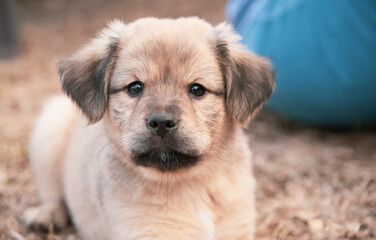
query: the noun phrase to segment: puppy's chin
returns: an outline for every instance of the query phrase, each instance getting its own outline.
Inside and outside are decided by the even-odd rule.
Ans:
[[[195,165],[202,158],[200,154],[196,153],[189,154],[180,152],[175,150],[167,150],[162,151],[156,150],[152,150],[142,153],[132,152],[132,160],[135,165],[156,169],[162,172],[172,172],[181,169],[189,168]]]

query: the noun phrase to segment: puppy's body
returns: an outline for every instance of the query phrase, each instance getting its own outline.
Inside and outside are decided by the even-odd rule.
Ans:
[[[58,227],[65,227],[67,220],[66,204],[75,224],[85,239],[213,239],[253,239],[255,214],[254,205],[254,181],[251,168],[251,156],[239,123],[245,125],[273,89],[273,79],[268,63],[241,49],[231,37],[236,36],[224,26],[215,27],[195,18],[174,20],[145,19],[128,26],[121,23],[115,23],[90,45],[63,63],[62,68],[63,88],[85,114],[80,112],[67,97],[58,97],[49,104],[37,123],[31,142],[31,160],[36,177],[42,204],[25,212],[24,218],[25,224],[34,227],[51,223]],[[197,34],[197,38],[189,38],[190,34]],[[156,30],[150,32],[150,26],[155,26]],[[88,126],[87,119],[95,123]],[[129,40],[130,35],[138,41]]]
[[[86,239],[250,239],[253,233],[254,211],[253,195],[254,181],[251,174],[250,155],[246,140],[242,134],[234,133],[236,145],[230,145],[211,156],[216,166],[211,166],[205,171],[188,176],[177,176],[170,174],[161,176],[159,181],[146,179],[130,168],[116,155],[116,151],[106,133],[106,119],[88,126],[86,120],[78,111],[68,98],[62,96],[51,101],[38,122],[36,129],[52,126],[61,133],[70,132],[62,142],[69,142],[64,149],[65,154],[57,154],[48,159],[40,158],[35,161],[46,161],[43,165],[39,162],[35,164],[43,167],[33,169],[40,175],[46,173],[46,169],[53,169],[53,174],[58,174],[59,169],[53,168],[63,165],[62,177],[63,185],[55,185],[50,188],[64,194],[75,224]],[[34,138],[33,146],[42,146],[49,142],[50,137],[50,131],[36,131]],[[54,151],[63,144],[59,142],[48,146]],[[32,150],[31,156],[37,156],[39,147]],[[57,109],[65,109],[64,115],[59,116]],[[65,120],[56,122],[56,116]],[[53,161],[54,157],[63,163]],[[59,133],[58,139],[64,137]]]

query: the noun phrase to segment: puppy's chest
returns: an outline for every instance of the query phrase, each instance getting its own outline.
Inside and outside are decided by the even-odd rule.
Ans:
[[[187,183],[173,184],[160,184],[145,186],[143,188],[139,188],[135,193],[135,198],[140,199],[146,203],[158,205],[171,206],[171,207],[178,206],[181,208],[189,209],[201,207],[202,206],[211,207],[212,202],[207,189],[206,186],[195,182],[185,182]]]
[[[205,213],[209,214],[211,219],[214,220],[217,214],[222,215],[222,211],[229,202],[228,198],[223,194],[227,194],[227,191],[224,192],[220,190],[220,186],[211,186],[204,182],[196,182],[196,181],[173,184],[167,183],[162,184],[140,183],[136,183],[131,181],[120,191],[118,187],[113,193],[117,195],[112,197],[123,199],[127,204],[133,208],[141,208],[152,209],[161,213],[162,214],[183,214],[187,213],[192,214],[200,214]]]
[[[221,186],[216,185],[214,186],[209,186],[201,182],[194,182],[190,183],[179,184],[175,186],[157,186],[151,187],[151,186],[141,189],[134,193],[134,199],[136,204],[151,206],[162,211],[160,213],[173,214],[194,214],[199,215],[206,214],[211,221],[215,222],[225,214],[226,210],[231,203],[231,199],[234,195],[227,190],[229,189],[221,189]]]

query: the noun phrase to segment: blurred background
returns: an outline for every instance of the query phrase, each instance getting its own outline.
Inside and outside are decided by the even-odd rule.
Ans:
[[[25,207],[39,203],[28,160],[28,139],[35,118],[46,100],[53,95],[61,93],[57,65],[60,58],[70,54],[82,46],[112,19],[117,18],[129,22],[148,16],[173,18],[183,16],[198,16],[216,25],[226,19],[225,12],[226,0],[156,0],[152,1],[138,0],[1,0],[0,5],[0,76],[0,239],[80,239],[72,227],[60,234],[51,233],[47,236],[25,233],[18,223],[18,219]],[[289,120],[265,108],[251,124],[248,132],[250,145],[254,153],[254,170],[258,184],[257,193],[257,203],[258,219],[256,239],[376,239],[376,130],[368,128],[362,129],[352,128],[345,130],[330,130]],[[252,44],[251,48],[261,54],[263,50]],[[232,19],[237,30],[242,33],[238,22]],[[247,44],[248,35],[244,34],[245,38],[243,42]],[[247,15],[239,12],[238,16]],[[10,24],[5,27],[4,21]],[[270,57],[271,53],[264,54]]]

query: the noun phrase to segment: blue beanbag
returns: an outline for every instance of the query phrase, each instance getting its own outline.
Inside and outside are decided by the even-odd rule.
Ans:
[[[242,42],[259,55],[270,57],[275,67],[277,87],[275,93],[267,104],[269,108],[289,118],[317,125],[337,128],[376,125],[376,0],[371,0],[231,0],[227,6],[226,12],[229,20],[234,26],[236,31],[243,36]]]

